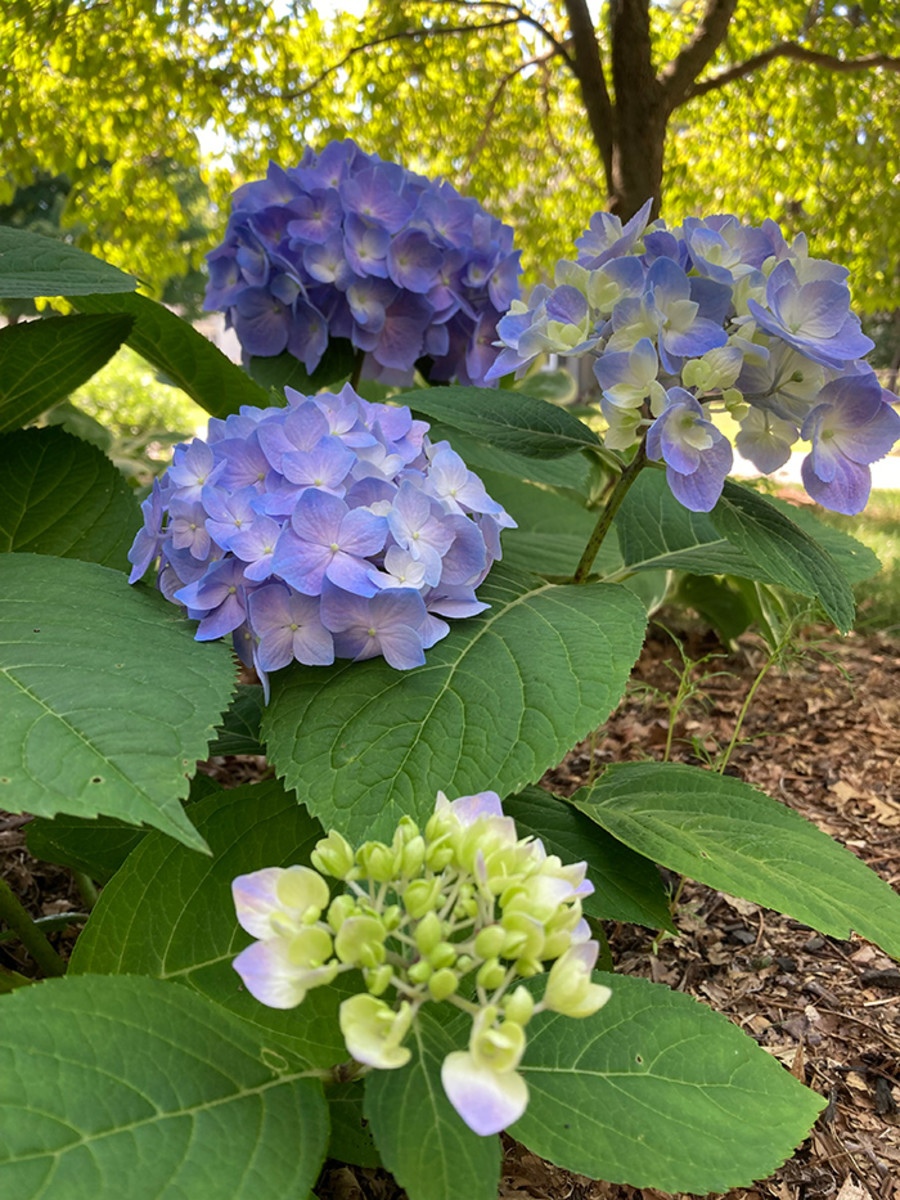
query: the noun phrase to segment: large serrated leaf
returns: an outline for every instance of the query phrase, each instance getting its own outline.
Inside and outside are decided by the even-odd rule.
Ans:
[[[578,790],[569,802],[638,853],[711,886],[785,913],[825,933],[845,939],[852,928],[900,958],[900,897],[861,861],[791,809],[733,777],[677,764],[637,763],[611,765],[591,788]]]
[[[410,671],[396,672],[381,659],[324,668],[292,667],[272,675],[272,700],[263,718],[263,736],[275,768],[325,826],[339,828],[348,838],[388,835],[404,813],[421,819],[431,812],[439,788],[451,796],[493,789],[505,795],[540,777],[575,742],[601,723],[619,700],[642,642],[647,617],[641,603],[625,589],[609,585],[557,586],[496,566],[478,593],[492,608],[480,616],[456,623],[448,636],[426,652],[426,665]]]
[[[594,893],[583,900],[584,913],[597,919],[632,922],[652,928],[674,930],[662,881],[654,864],[610,835],[602,836],[595,823],[561,799],[537,787],[531,787],[503,800],[504,811],[515,820],[520,836],[532,835],[541,839],[548,853],[557,855],[565,862],[586,861],[588,878],[594,887]]]
[[[612,989],[612,999],[594,1016],[577,1020],[550,1012],[539,1016],[528,1026],[528,1043],[520,1071],[529,1085],[530,1099],[524,1116],[509,1129],[512,1136],[546,1159],[575,1172],[614,1183],[692,1193],[722,1192],[767,1176],[788,1157],[807,1132],[825,1101],[798,1083],[780,1064],[727,1020],[687,996],[639,978],[596,974],[594,979]]]
[[[257,1200],[262,1196],[306,1197],[320,1169],[328,1142],[328,1116],[320,1082],[275,1069],[246,1030],[223,1010],[185,989],[142,978],[65,978],[26,989],[0,999],[0,1107],[5,1115],[0,1130],[0,1194],[22,1200],[53,1196],[73,1200],[120,1200],[123,1195],[168,1200],[187,1196],[213,1200]]]
[[[845,633],[853,626],[855,603],[850,585],[831,556],[794,522],[768,502],[766,498],[746,487],[726,481],[722,496],[710,516],[716,529],[751,559],[762,563],[768,581],[785,587],[804,596],[816,598],[839,629]]]
[[[466,1126],[445,1096],[440,1078],[441,1064],[448,1053],[459,1049],[427,1010],[420,1011],[407,1041],[413,1059],[402,1069],[375,1071],[366,1078],[364,1110],[383,1161],[412,1200],[496,1200],[500,1170],[500,1146],[498,1137],[479,1137]]]
[[[768,496],[766,501],[797,525],[827,552],[838,566],[847,581],[852,584],[869,578],[880,570],[881,564],[876,554],[866,545],[843,530],[827,524],[816,516],[810,508],[790,504],[776,497]]]
[[[404,393],[402,399],[413,411],[463,431],[499,449],[541,459],[553,459],[568,455],[585,447],[599,447],[600,442],[596,433],[567,411],[546,401],[517,392],[474,387],[448,386]]]
[[[126,556],[140,522],[140,511],[133,493],[119,471],[101,451],[55,426],[0,435],[0,552],[19,551],[90,561],[123,569],[128,565]]]
[[[0,330],[0,432],[20,428],[76,390],[109,360],[129,334],[133,321],[128,315],[110,315],[61,317],[12,325]]]
[[[338,985],[311,991],[298,1009],[287,1011],[268,1008],[248,994],[232,966],[234,956],[252,940],[237,924],[231,890],[234,877],[267,867],[308,864],[311,851],[322,834],[321,826],[272,780],[235,789],[219,790],[190,807],[191,819],[212,850],[212,857],[201,856],[157,833],[147,834],[104,890],[74,951],[69,971],[76,974],[140,974],[187,984],[249,1023],[261,1043],[306,1063],[327,1067],[348,1057],[337,1023],[338,1005],[344,994]]]
[[[0,298],[29,298],[65,295],[70,292],[99,293],[128,293],[134,290],[137,281],[117,268],[66,243],[16,228],[0,226]]]
[[[227,647],[194,642],[194,626],[157,593],[143,587],[131,588],[121,573],[91,563],[27,554],[0,555],[0,709],[4,717],[0,735],[0,802],[8,810],[51,816],[59,812],[88,817],[101,813],[136,824],[147,823],[201,850],[205,845],[184,814],[178,799],[188,794],[188,778],[228,703],[235,670]]]
[[[134,325],[126,343],[212,415],[221,418],[238,411],[241,405],[251,405],[265,408],[271,404],[270,394],[187,322],[162,305],[138,293],[124,296],[69,295],[71,303],[82,313],[126,312],[134,319]]]

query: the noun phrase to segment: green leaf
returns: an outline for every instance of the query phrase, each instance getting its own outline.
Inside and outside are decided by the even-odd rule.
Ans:
[[[328,669],[294,666],[272,675],[272,700],[263,716],[263,732],[270,758],[287,783],[327,827],[338,827],[348,838],[388,836],[404,813],[423,820],[432,810],[439,788],[452,797],[492,788],[504,795],[541,776],[577,740],[603,721],[620,698],[642,642],[646,619],[641,603],[626,590],[608,585],[557,586],[495,566],[478,595],[492,607],[480,616],[455,623],[448,637],[426,652],[426,665],[409,671],[395,671],[382,659],[336,664]]]
[[[514,568],[563,577],[573,575],[595,525],[599,514],[591,512],[571,498],[513,477],[484,470],[480,473],[489,494],[503,505],[517,523],[517,528],[503,531],[502,540],[504,563]],[[614,539],[607,539],[602,548],[602,565],[609,571],[621,565]]]
[[[362,1079],[347,1083],[330,1086],[325,1093],[329,1111],[331,1130],[327,1157],[341,1163],[346,1163],[367,1168],[376,1168],[384,1166],[363,1112],[364,1086]]]
[[[743,486],[726,481],[722,496],[711,514],[712,523],[717,530],[750,558],[764,563],[767,581],[781,585],[804,596],[817,598],[837,627],[845,633],[852,627],[855,611],[853,595],[846,578],[830,555],[796,524],[757,493]]]
[[[839,567],[846,580],[852,584],[869,578],[880,570],[881,564],[876,554],[867,546],[851,535],[820,520],[810,508],[790,504],[776,497],[767,496],[766,501],[794,523],[825,550]]]
[[[8,326],[0,331],[0,433],[21,427],[77,389],[108,361],[126,338],[132,325],[131,317],[123,315],[77,316],[33,321]]]
[[[120,472],[100,450],[56,427],[21,430],[0,437],[0,552],[19,551],[90,561],[124,570],[128,565],[126,556],[142,520],[137,500]]]
[[[549,370],[543,369],[533,372],[520,382],[515,383],[510,390],[514,392],[522,391],[528,395],[557,405],[573,403],[577,399],[578,387],[576,380],[572,373],[564,369]]]
[[[587,491],[591,476],[591,467],[586,457],[580,454],[554,459],[539,459],[499,448],[464,431],[432,421],[429,436],[432,441],[448,440],[451,446],[464,460],[468,468],[481,474],[490,471],[503,474],[512,478],[550,487],[569,490],[581,498]]]
[[[762,570],[717,532],[707,514],[692,512],[681,505],[671,493],[664,473],[648,469],[640,473],[625,498],[614,522],[624,566],[603,573],[616,580],[632,572],[660,569],[677,569],[703,575],[729,573],[755,578],[767,577]]]
[[[428,1011],[420,1010],[407,1041],[413,1057],[404,1068],[374,1072],[366,1077],[364,1111],[382,1159],[411,1200],[496,1200],[500,1171],[500,1146],[498,1137],[480,1137],[467,1128],[446,1097],[439,1076],[445,1056],[458,1048]]]
[[[221,418],[235,412],[243,405],[266,407],[272,403],[269,394],[187,322],[160,304],[139,294],[111,297],[92,295],[73,295],[68,299],[82,313],[122,312],[131,315],[135,323],[126,343],[162,373],[213,416]]]
[[[510,1134],[534,1152],[568,1170],[613,1183],[695,1193],[722,1192],[768,1176],[792,1153],[824,1106],[824,1100],[802,1086],[768,1054],[722,1016],[686,996],[640,978],[595,973],[595,980],[612,988],[612,999],[594,1016],[575,1020],[552,1012],[537,1016],[528,1028],[528,1044],[520,1071],[529,1085],[530,1101],[523,1117],[510,1128]]]
[[[0,298],[28,298],[64,295],[70,292],[101,293],[126,293],[134,291],[137,281],[117,268],[64,242],[6,226],[0,226]]]
[[[166,1197],[202,1196],[206,1200],[256,1200],[261,1196],[306,1196],[319,1172],[329,1138],[327,1110],[319,1081],[273,1070],[252,1037],[227,1013],[187,990],[140,978],[65,978],[16,992],[0,1000],[0,1102],[5,1116],[0,1141],[0,1177],[4,1194],[23,1200],[53,1195],[72,1200],[120,1200],[121,1196]]]
[[[235,955],[252,941],[236,922],[230,884],[236,876],[267,867],[308,863],[311,850],[322,835],[321,827],[273,780],[234,789],[220,790],[191,806],[190,816],[212,850],[212,857],[201,856],[158,834],[148,834],[104,890],[71,956],[71,974],[141,974],[188,985],[250,1024],[260,1043],[307,1064],[326,1067],[348,1058],[337,1020],[337,1006],[345,993],[340,983],[311,991],[299,1007],[288,1012],[265,1007],[246,991],[232,965]]]
[[[348,378],[353,371],[356,353],[349,340],[342,338],[330,338],[320,363],[312,373],[308,373],[300,360],[287,351],[275,356],[250,356],[247,367],[250,376],[266,390],[276,392],[283,399],[285,387],[290,387],[306,395],[313,395],[318,391]]]
[[[239,685],[231,705],[216,732],[217,736],[208,749],[209,756],[246,754],[260,755],[265,753],[260,737],[260,726],[263,709],[262,687],[255,685]]]
[[[515,819],[520,836],[532,835],[541,839],[548,853],[558,855],[563,862],[586,861],[588,866],[587,876],[596,890],[582,902],[585,914],[599,919],[630,922],[657,929],[664,928],[674,932],[665,890],[655,865],[646,858],[631,851],[618,840],[608,835],[600,836],[595,823],[561,799],[537,787],[530,787],[503,800],[504,811]]]
[[[792,810],[737,779],[689,766],[653,763],[635,763],[611,765],[592,788],[578,790],[569,802],[627,845],[667,867],[716,888],[785,913],[829,935],[846,938],[852,929],[900,958],[900,897],[862,862]]]
[[[499,449],[530,457],[553,459],[565,456],[585,447],[599,447],[600,441],[595,432],[565,410],[543,400],[517,392],[473,387],[448,386],[404,393],[403,402],[415,412],[476,437]]]
[[[66,866],[85,873],[99,884],[106,884],[147,834],[144,830],[111,818],[88,819],[62,815],[53,819],[35,818],[26,827],[26,842],[30,853],[36,858]]]
[[[228,647],[194,642],[195,627],[157,593],[142,587],[130,588],[123,574],[91,563],[26,554],[0,555],[0,710],[4,715],[0,760],[0,803],[8,810],[51,816],[58,812],[87,817],[102,813],[137,824],[145,822],[201,850],[205,845],[180,808],[195,761],[205,754],[209,736],[231,696],[234,669]]]

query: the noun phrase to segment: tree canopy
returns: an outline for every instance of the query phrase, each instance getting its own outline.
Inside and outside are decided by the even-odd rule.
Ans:
[[[898,20],[897,0],[843,6],[830,0],[792,0],[764,11],[747,0],[650,4],[648,0],[611,0],[595,22],[586,0],[371,0],[363,17],[325,13],[304,0],[275,4],[262,0],[13,0],[0,17],[0,54],[12,67],[1,90],[0,137],[5,171],[0,203],[37,178],[63,178],[68,192],[63,218],[84,247],[99,249],[158,289],[221,237],[229,193],[243,180],[260,176],[269,157],[290,166],[304,145],[352,135],[365,148],[431,175],[442,174],[516,228],[532,279],[566,253],[594,210],[608,206],[626,216],[652,194],[668,216],[727,210],[757,222],[770,215],[791,231],[807,230],[816,251],[852,266],[858,304],[872,310],[896,307],[900,230],[895,194],[900,167]],[[208,213],[200,178],[219,213]]]

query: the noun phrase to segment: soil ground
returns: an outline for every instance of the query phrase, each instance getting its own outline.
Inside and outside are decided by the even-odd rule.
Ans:
[[[900,970],[896,963],[864,940],[822,937],[799,922],[688,881],[679,892],[675,915],[678,937],[663,937],[634,926],[612,924],[606,928],[617,971],[639,974],[690,994],[720,1010],[829,1102],[814,1130],[792,1160],[766,1182],[729,1192],[727,1200],[900,1200]],[[858,855],[897,889],[900,883],[900,643],[881,635],[851,635],[841,641],[809,636],[786,672],[770,670],[760,685],[727,770],[790,805]],[[682,663],[674,642],[662,628],[654,626],[625,700],[601,732],[574,749],[542,782],[558,794],[568,794],[608,763],[664,757],[671,713],[664,697],[672,695]],[[729,743],[741,705],[766,656],[751,635],[729,655],[696,631],[682,634],[696,691],[674,720],[671,759],[703,766]],[[594,1182],[554,1168],[507,1140],[500,1200],[662,1200],[662,1193]],[[24,847],[24,817],[0,817],[0,871],[34,915],[78,910],[84,905],[69,872],[31,859]],[[399,1200],[402,1194],[385,1174],[331,1166],[325,1170],[316,1193],[331,1200]],[[241,784],[259,768],[255,763],[217,761],[206,767],[224,783]],[[30,975],[34,968],[12,941],[0,942],[0,963]],[[76,933],[72,928],[53,937],[63,951]]]

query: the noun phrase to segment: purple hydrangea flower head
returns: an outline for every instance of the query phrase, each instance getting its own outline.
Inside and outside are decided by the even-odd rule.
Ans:
[[[846,268],[811,256],[804,234],[788,242],[773,220],[753,227],[728,214],[686,218],[679,227],[649,220],[649,203],[625,224],[610,214],[594,214],[588,232],[576,242],[578,261],[561,260],[555,268],[555,288],[539,284],[527,301],[514,301],[495,325],[500,353],[486,375],[492,381],[512,372],[522,373],[542,355],[593,356],[609,451],[628,451],[645,440],[649,457],[664,460],[673,494],[689,509],[706,512],[715,505],[733,461],[732,449],[718,426],[722,418],[739,425],[735,446],[763,473],[775,471],[788,460],[802,428],[815,444],[801,471],[808,490],[817,501],[845,512],[859,512],[869,492],[869,463],[888,452],[897,435],[896,413],[866,380],[873,374],[863,358],[874,347],[851,310]],[[442,471],[426,486],[433,495]]]
[[[174,462],[143,503],[144,523],[129,554],[135,583],[157,559],[159,589],[198,622],[197,639],[208,640],[231,634],[241,660],[255,666],[266,688],[266,674],[295,661],[307,666],[329,665],[336,656],[363,659],[381,655],[397,670],[422,665],[425,651],[450,632],[447,621],[475,616],[487,607],[474,593],[500,555],[499,531],[515,524],[446,442],[431,445],[427,423],[414,419],[408,408],[364,401],[348,384],[339,392],[305,396],[288,388],[286,407],[246,408],[224,420],[211,419],[209,436],[175,448]]]
[[[512,231],[487,214],[474,199],[461,197],[449,183],[433,181],[366,153],[349,140],[329,143],[318,155],[307,146],[298,165],[286,170],[271,163],[266,179],[246,184],[236,192],[223,244],[208,256],[210,278],[205,303],[208,310],[224,309],[247,355],[275,356],[286,350],[314,372],[331,338],[344,338],[366,356],[365,374],[384,379],[394,373],[410,380],[417,363],[435,380],[482,384],[498,353],[493,344],[495,323],[518,295],[519,253],[512,248]]]

